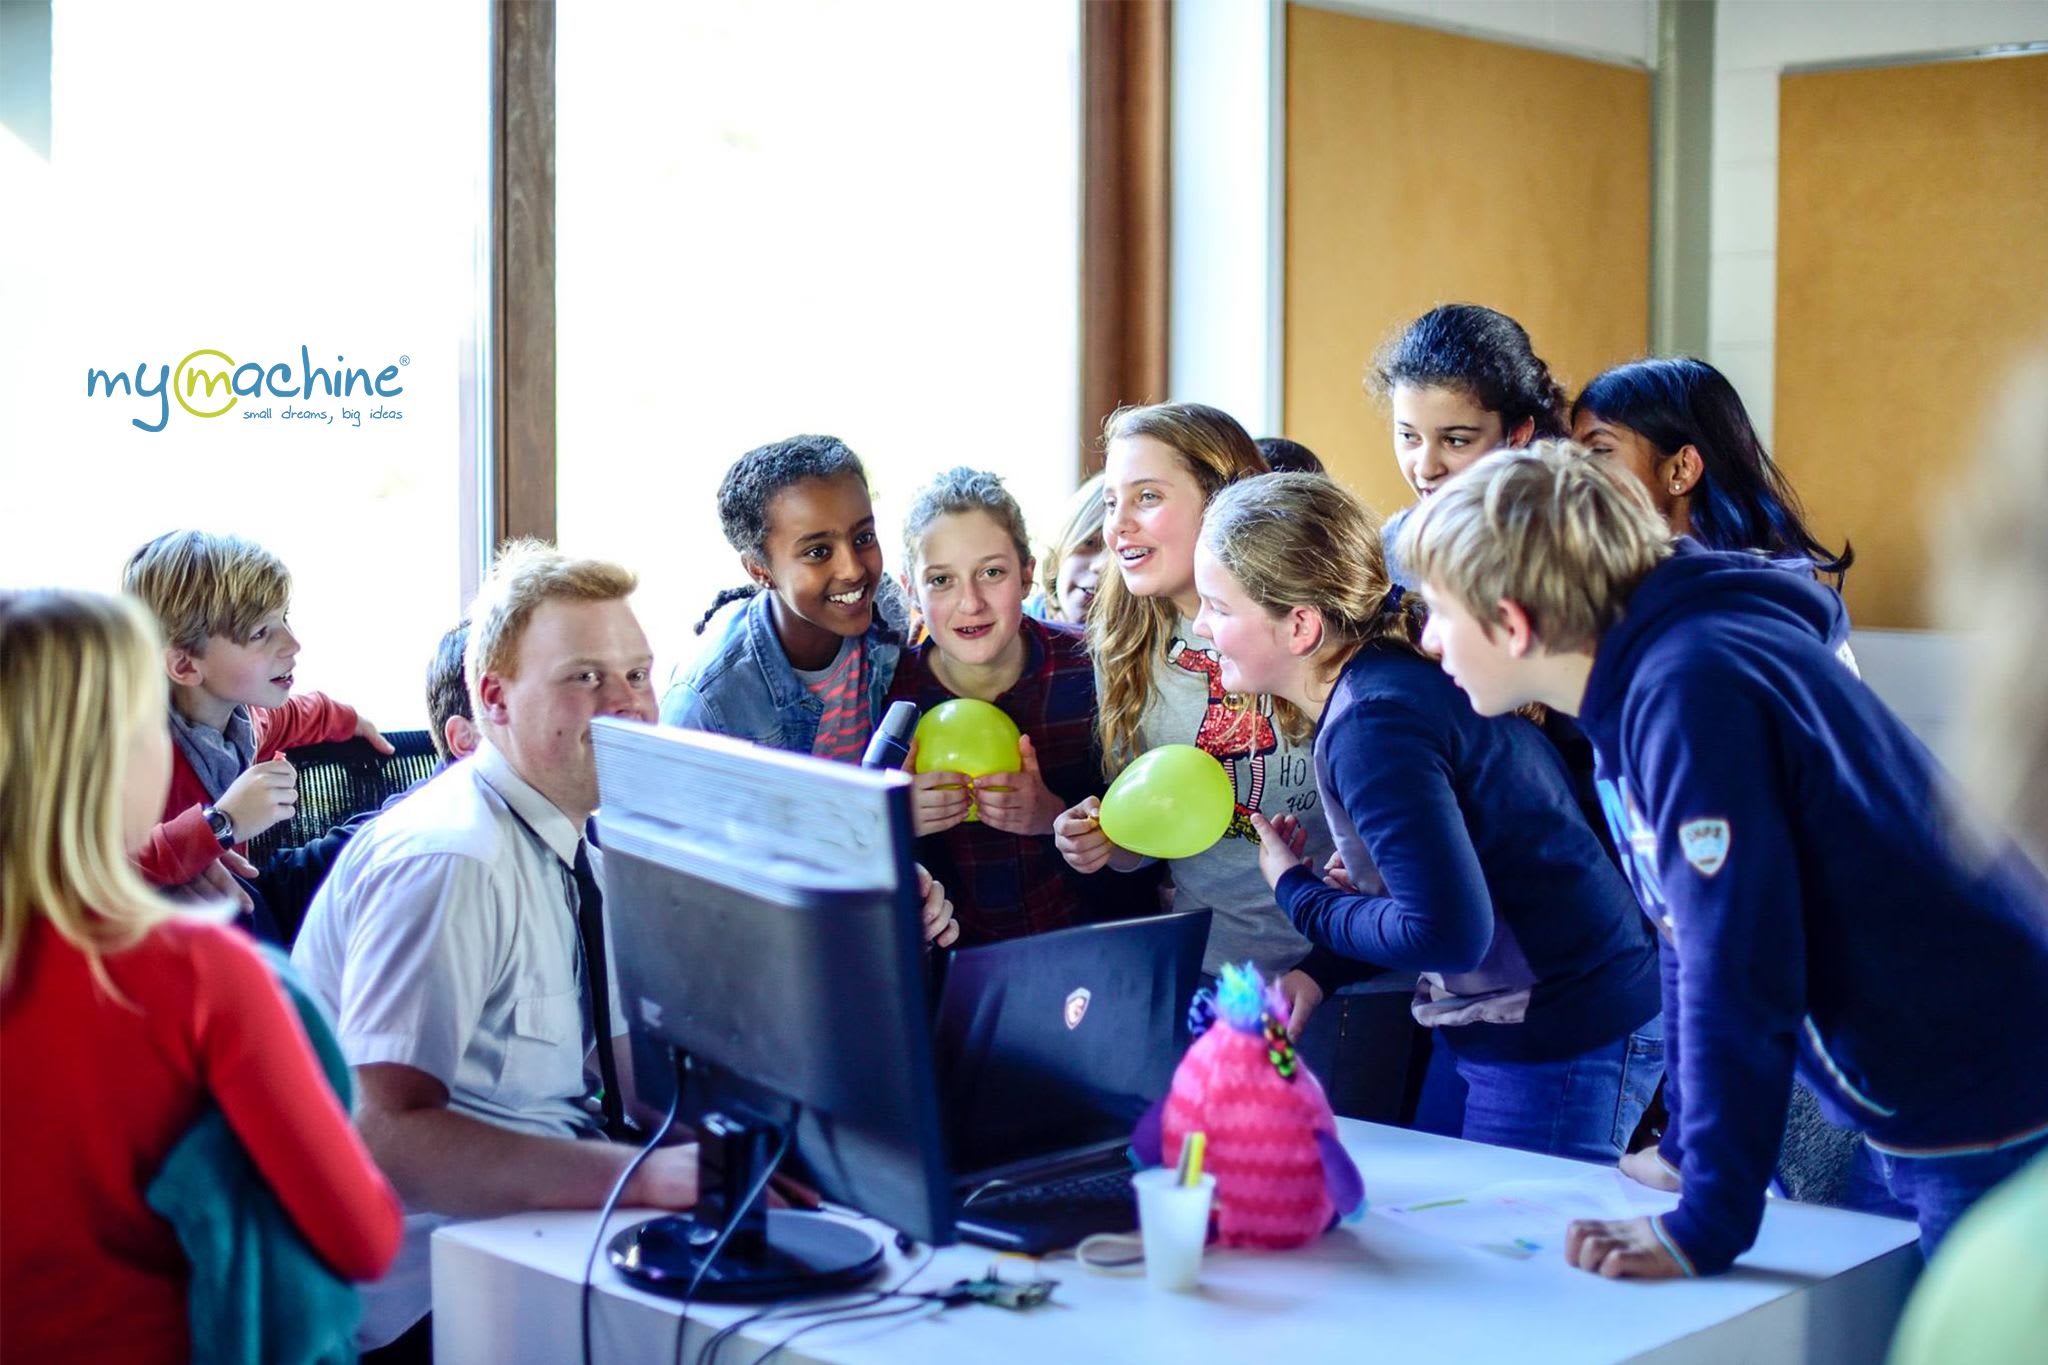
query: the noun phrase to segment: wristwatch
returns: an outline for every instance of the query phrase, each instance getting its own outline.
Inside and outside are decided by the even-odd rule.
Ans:
[[[211,830],[224,850],[233,848],[236,843],[233,819],[228,813],[214,806],[207,806],[202,809],[202,813]]]

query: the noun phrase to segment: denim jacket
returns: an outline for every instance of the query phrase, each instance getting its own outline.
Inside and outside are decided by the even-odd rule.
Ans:
[[[712,621],[710,637],[694,662],[677,673],[663,697],[659,717],[664,724],[714,732],[806,755],[813,749],[823,705],[796,674],[775,632],[771,594],[764,590]],[[877,587],[875,620],[862,640],[869,653],[868,696],[871,724],[883,708],[908,628],[908,610],[896,581],[885,576]]]

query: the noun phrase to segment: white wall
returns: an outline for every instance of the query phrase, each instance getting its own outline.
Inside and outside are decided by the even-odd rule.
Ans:
[[[1779,102],[1779,79],[1785,67],[1969,51],[1997,45],[2048,40],[2048,0],[1719,0],[1716,23],[1708,359],[1727,373],[1767,438],[1773,429]]]
[[[1173,398],[1211,402],[1237,415],[1257,435],[1281,434],[1281,367],[1284,230],[1285,5],[1282,0],[1177,0],[1173,23],[1172,184],[1169,327],[1169,390]],[[1314,0],[1321,7],[1644,67],[1655,64],[1657,0],[1381,0],[1368,4]]]
[[[1925,631],[1851,630],[1851,644],[1861,676],[1882,701],[1945,763],[1953,760],[1955,705],[1961,689],[1961,670],[1968,639],[1955,633]]]
[[[1656,65],[1656,0],[1366,0],[1365,4],[1342,0],[1308,0],[1316,6],[1460,32],[1642,66]]]

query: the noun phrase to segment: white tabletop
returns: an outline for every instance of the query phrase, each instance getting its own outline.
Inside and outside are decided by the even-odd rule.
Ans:
[[[941,1249],[909,1287],[937,1289],[999,1265],[1006,1280],[1044,1275],[1060,1282],[1049,1306],[1021,1313],[980,1305],[816,1332],[797,1340],[778,1360],[836,1365],[954,1365],[958,1362],[1233,1361],[1404,1358],[1554,1362],[1879,1361],[1920,1262],[1914,1227],[1906,1222],[1773,1200],[1756,1246],[1730,1274],[1698,1281],[1609,1282],[1568,1267],[1561,1256],[1562,1228],[1523,1260],[1465,1243],[1455,1220],[1425,1231],[1426,1215],[1399,1216],[1393,1209],[1469,1196],[1486,1206],[1500,1193],[1605,1204],[1614,1211],[1658,1211],[1674,1202],[1603,1168],[1341,1119],[1343,1138],[1364,1176],[1372,1209],[1305,1248],[1281,1254],[1210,1250],[1198,1291],[1182,1295],[1083,1269],[1068,1258],[1034,1262],[964,1245]],[[595,1221],[590,1212],[519,1215],[446,1227],[434,1235],[435,1351],[441,1365],[527,1361],[558,1365],[579,1360],[579,1282]],[[675,1353],[676,1303],[628,1287],[599,1257],[594,1307],[597,1362],[667,1360]],[[748,1362],[796,1325],[758,1324],[719,1355],[722,1362]],[[693,1305],[687,1360],[709,1332],[753,1310],[728,1305]],[[896,1285],[927,1254],[892,1251],[885,1285]],[[650,1216],[643,1211],[617,1214],[608,1232]]]

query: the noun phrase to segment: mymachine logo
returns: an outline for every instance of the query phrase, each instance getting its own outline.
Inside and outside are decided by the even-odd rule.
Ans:
[[[87,367],[86,397],[105,396],[155,401],[155,422],[132,416],[131,425],[146,432],[163,432],[170,419],[173,404],[194,418],[219,419],[241,406],[242,420],[335,422],[361,427],[365,416],[374,421],[403,420],[403,410],[385,404],[406,392],[398,377],[411,360],[407,354],[371,373],[367,366],[350,367],[338,353],[333,368],[313,364],[309,347],[302,345],[299,362],[236,361],[225,351],[208,347],[192,351],[174,365],[138,363],[132,372]],[[377,405],[369,414],[338,401],[352,398],[359,403],[376,399]],[[281,411],[274,400],[286,400]]]

